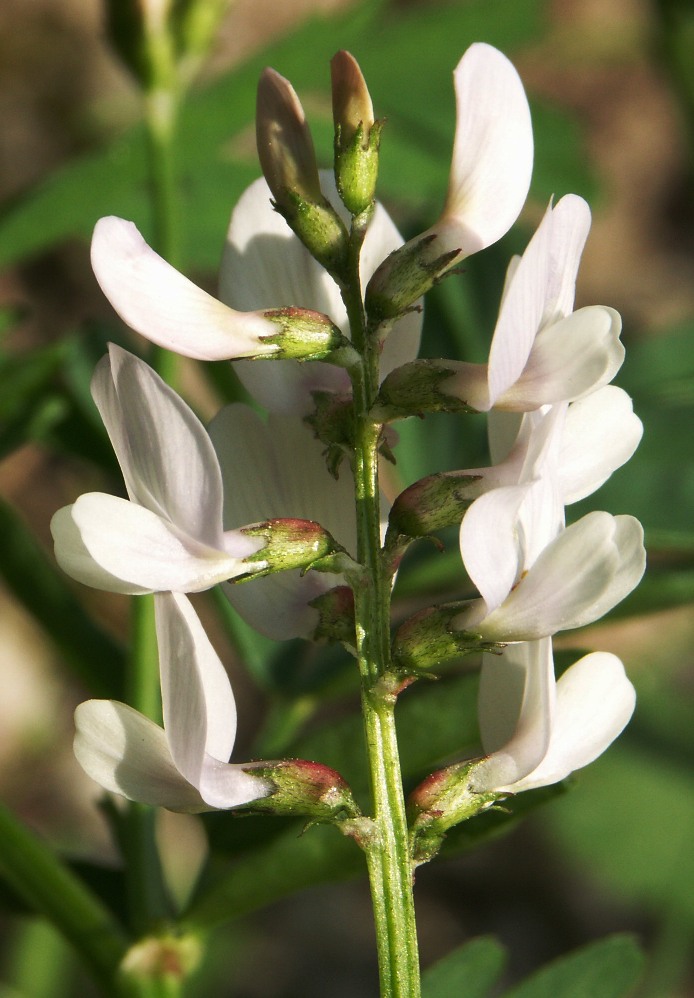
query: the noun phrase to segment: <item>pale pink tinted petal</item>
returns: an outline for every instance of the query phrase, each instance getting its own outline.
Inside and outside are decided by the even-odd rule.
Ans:
[[[124,321],[148,339],[164,347],[194,358],[214,360],[273,353],[278,349],[276,345],[262,342],[262,338],[277,333],[277,327],[259,315],[236,313],[199,288],[168,264],[148,246],[133,223],[114,217],[100,219],[94,230],[91,255],[93,270],[104,293]]]
[[[136,502],[170,521],[187,534],[211,546],[220,546],[222,533],[222,480],[214,449],[206,431],[191,409],[145,362],[111,343],[108,356],[99,361],[92,383],[92,392],[122,469],[129,495]]]
[[[246,569],[241,560],[204,545],[180,533],[169,523],[148,510],[131,502],[101,493],[90,493],[80,497],[70,509],[71,518],[80,535],[82,548],[74,551],[69,545],[73,535],[65,531],[64,516],[54,523],[57,556],[60,564],[73,577],[92,586],[96,582],[88,577],[91,571],[97,578],[99,567],[106,573],[105,583],[112,577],[121,581],[115,585],[96,583],[98,588],[105,588],[120,592],[146,592],[165,591],[194,592],[209,588],[216,583],[243,573]],[[85,548],[94,564],[85,575],[80,574]],[[258,547],[257,542],[249,541],[249,553]]]
[[[492,490],[474,501],[466,512],[461,525],[460,536],[461,555],[468,573],[486,604],[489,613],[495,610],[506,598],[516,582],[519,569],[519,554],[517,532],[517,521],[518,511],[527,491],[525,487],[505,487]]]
[[[635,706],[635,691],[624,671],[623,665],[617,657],[608,653],[596,652],[584,657],[570,667],[558,681],[556,714],[549,749],[541,764],[531,773],[510,789],[515,792],[556,783],[596,759],[622,731],[631,717]]]
[[[79,705],[75,712],[76,734],[74,749],[78,761],[87,774],[105,789],[123,795],[128,799],[176,811],[193,812],[205,810],[206,806],[199,794],[178,771],[173,762],[164,731],[150,720],[128,706],[119,702],[90,700]]]
[[[510,646],[499,656],[484,655],[479,700],[480,731],[483,747],[491,756],[473,771],[472,788],[481,791],[503,788],[532,772],[543,759],[550,743],[555,695],[555,682],[550,638]]]
[[[456,127],[448,192],[439,238],[439,252],[460,249],[467,256],[498,240],[516,220],[527,195],[532,168],[533,142],[529,108],[522,84],[514,67],[502,53],[485,43],[470,45],[454,72],[456,99]]]
[[[223,762],[229,761],[236,734],[236,707],[230,683],[225,670],[190,603],[184,595],[171,593],[160,593],[155,596],[156,624],[161,676],[164,725],[173,758],[178,768],[194,786],[198,786],[205,753]]]
[[[559,461],[559,483],[566,505],[575,502],[589,495],[602,485],[616,469],[623,465],[633,454],[642,436],[643,428],[641,421],[633,412],[632,402],[626,392],[616,386],[609,385],[573,403],[568,410]]]

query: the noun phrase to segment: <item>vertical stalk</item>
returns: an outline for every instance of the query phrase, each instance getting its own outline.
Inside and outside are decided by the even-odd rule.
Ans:
[[[382,998],[420,998],[420,977],[409,842],[394,716],[396,695],[389,685],[390,665],[390,577],[385,568],[381,549],[378,450],[381,427],[368,416],[378,389],[378,354],[366,331],[359,276],[360,234],[352,231],[350,277],[343,295],[350,322],[353,343],[363,358],[358,371],[353,371],[355,446],[354,469],[359,561],[365,568],[364,582],[355,590],[356,641],[361,680],[361,697],[370,774],[375,835],[366,849],[376,932]]]

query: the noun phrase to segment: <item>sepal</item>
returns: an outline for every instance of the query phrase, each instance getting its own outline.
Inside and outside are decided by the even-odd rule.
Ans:
[[[351,788],[339,773],[323,764],[301,759],[292,759],[254,765],[248,769],[249,774],[269,780],[275,788],[269,796],[250,804],[250,810],[279,815],[308,817],[311,823],[335,823],[359,817],[361,813],[353,797]]]
[[[365,301],[368,318],[376,325],[399,317],[410,311],[417,301],[439,280],[448,273],[460,255],[457,249],[440,253],[436,251],[436,235],[431,233],[418,240],[412,240],[390,254],[375,271],[366,289]]]
[[[344,367],[349,367],[359,360],[357,353],[335,324],[324,314],[306,309],[295,307],[283,307],[262,312],[262,317],[275,325],[279,329],[276,334],[263,336],[263,343],[276,344],[277,351],[269,355],[273,359],[293,359],[303,361],[326,361]]]
[[[243,527],[239,532],[247,536],[261,539],[266,542],[261,549],[244,560],[249,573],[234,580],[239,582],[284,570],[299,569],[306,571],[312,568],[321,571],[344,571],[344,564],[340,555],[351,560],[345,551],[323,527],[315,521],[296,518],[276,518]],[[335,561],[339,556],[340,562]]]
[[[378,171],[378,157],[381,132],[385,121],[374,121],[372,102],[362,73],[354,57],[346,51],[340,51],[332,58],[331,67],[333,114],[335,127],[335,176],[337,189],[343,202],[352,215],[359,215],[373,203]]]
[[[449,604],[434,606],[418,612],[407,620],[398,628],[393,641],[392,655],[395,668],[409,674],[415,674],[458,659],[467,654],[482,651],[494,651],[504,646],[486,641],[478,634],[470,631],[456,631],[452,625],[468,604],[463,601]]]
[[[354,413],[353,400],[351,395],[327,391],[315,391],[311,393],[315,408],[312,413],[305,418],[305,422],[311,427],[317,439],[327,446],[324,454],[328,471],[336,480],[339,476],[339,469],[344,457],[353,454],[354,426]]]
[[[415,864],[419,865],[429,861],[438,853],[447,832],[450,828],[490,808],[499,800],[509,795],[492,791],[479,793],[472,790],[470,784],[471,775],[479,759],[455,764],[431,774],[413,791],[408,800],[408,816],[410,821],[412,858]]]
[[[475,411],[462,399],[441,389],[441,385],[452,378],[458,372],[455,361],[421,359],[412,361],[394,369],[383,381],[371,415],[380,421],[390,421],[431,412],[461,413]]]
[[[406,489],[396,498],[389,516],[389,536],[415,538],[426,537],[448,526],[460,524],[464,514],[475,497],[467,493],[468,487],[479,480],[481,476],[469,475],[460,475],[441,472],[421,479]]]

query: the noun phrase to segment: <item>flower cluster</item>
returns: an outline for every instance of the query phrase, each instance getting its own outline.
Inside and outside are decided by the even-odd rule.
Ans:
[[[239,403],[222,409],[208,429],[144,361],[114,345],[98,367],[91,387],[123,472],[128,499],[92,492],[54,515],[53,530],[58,561],[69,574],[88,585],[123,593],[156,593],[164,731],[123,704],[91,701],[78,708],[76,753],[84,768],[108,790],[175,809],[228,808],[278,794],[278,764],[229,764],[235,728],[234,701],[226,675],[185,595],[222,583],[232,605],[253,627],[274,638],[328,636],[356,647],[350,589],[366,586],[355,506],[355,434],[368,432],[385,449],[387,421],[437,410],[488,413],[492,465],[433,476],[405,489],[390,508],[381,496],[383,572],[393,571],[406,544],[447,524],[460,523],[461,558],[479,598],[414,615],[395,634],[392,661],[374,663],[377,677],[409,677],[440,661],[442,648],[484,650],[479,713],[485,758],[461,770],[469,813],[498,796],[554,782],[598,756],[622,729],[633,710],[634,691],[616,657],[599,652],[584,657],[555,682],[550,636],[595,621],[632,590],[645,570],[641,526],[631,517],[595,512],[566,527],[565,507],[597,489],[635,451],[642,429],[624,392],[609,384],[623,361],[620,316],[607,306],[573,307],[577,269],[591,220],[586,203],[572,194],[550,205],[523,255],[510,264],[487,364],[418,360],[422,295],[464,258],[494,243],[514,224],[528,193],[533,154],[530,114],[522,84],[510,61],[486,44],[470,47],[455,70],[456,128],[447,198],[437,223],[406,243],[374,195],[381,122],[375,121],[368,91],[352,57],[340,52],[333,62],[335,175],[319,172],[303,110],[290,84],[268,69],[261,79],[258,102],[258,147],[265,177],[252,184],[233,211],[223,258],[219,300],[194,285],[153,252],[130,221],[108,217],[97,223],[92,244],[93,269],[105,294],[127,325],[158,345],[201,360],[233,360],[239,378],[267,416]],[[347,814],[355,813],[337,773],[311,786]],[[415,801],[420,816],[433,814],[443,799],[431,781]]]

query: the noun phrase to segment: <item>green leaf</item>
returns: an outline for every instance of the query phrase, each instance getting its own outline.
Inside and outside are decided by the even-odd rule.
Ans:
[[[3,539],[0,561],[0,573],[13,593],[44,629],[60,650],[66,662],[94,696],[120,698],[123,691],[123,653],[121,648],[93,622],[69,588],[68,581],[43,551],[23,520],[8,503],[0,500],[0,535]]]
[[[643,957],[634,939],[627,935],[616,935],[587,946],[545,967],[515,988],[505,994],[503,998],[626,998],[639,979],[643,964]]]
[[[545,831],[549,828],[557,838],[560,849],[580,865],[584,876],[593,878],[603,890],[612,889],[622,901],[630,900],[657,906],[672,906],[694,925],[694,853],[691,847],[694,830],[694,797],[692,793],[691,760],[684,757],[678,766],[669,755],[647,751],[624,738],[576,779],[574,789],[543,815]]]
[[[485,998],[501,974],[505,960],[504,949],[494,938],[481,937],[472,940],[446,956],[424,972],[422,979],[422,998]]]
[[[212,863],[199,892],[183,918],[184,922],[194,928],[210,928],[257,909],[306,887],[350,878],[365,870],[365,861],[360,849],[331,826],[311,827],[302,836],[300,826],[294,825],[263,848],[244,853],[240,861],[230,867],[226,864]]]

